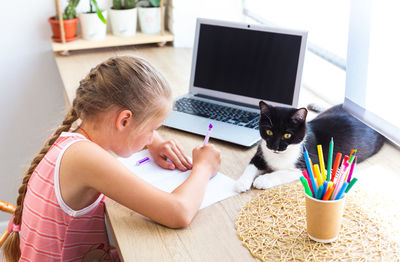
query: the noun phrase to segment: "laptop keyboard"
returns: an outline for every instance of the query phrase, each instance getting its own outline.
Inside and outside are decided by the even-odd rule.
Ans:
[[[199,116],[240,126],[242,126],[254,129],[258,129],[259,114],[231,107],[215,104],[207,102],[200,100],[189,98],[181,98],[175,102],[174,110],[176,111]]]

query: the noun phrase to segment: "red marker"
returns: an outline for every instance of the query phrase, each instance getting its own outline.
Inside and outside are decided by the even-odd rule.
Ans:
[[[342,153],[337,153],[334,164],[332,171],[331,177],[331,181],[334,181],[334,179],[336,175],[340,162],[342,155]]]

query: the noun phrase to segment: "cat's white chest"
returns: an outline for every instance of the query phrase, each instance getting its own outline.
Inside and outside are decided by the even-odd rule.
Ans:
[[[275,153],[266,147],[266,143],[263,139],[260,145],[265,159],[268,165],[273,171],[283,169],[291,169],[296,168],[295,165],[298,159],[301,155],[301,149],[302,151],[301,144],[299,144],[289,145],[286,150],[280,153]]]

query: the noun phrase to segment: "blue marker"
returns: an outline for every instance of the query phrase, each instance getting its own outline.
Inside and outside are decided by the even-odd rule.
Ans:
[[[316,199],[321,199],[321,197],[323,190],[323,185],[320,185],[318,189],[318,190],[317,194]]]
[[[313,192],[318,192],[318,190],[315,182],[313,173],[311,165],[309,158],[308,152],[304,144],[303,143],[304,152],[303,152],[309,176],[310,176],[311,183],[313,188]],[[317,199],[317,194],[316,197]]]
[[[323,190],[321,195],[319,199],[323,200],[322,199],[323,197],[326,193],[328,185],[328,182],[326,181],[324,181],[323,186]]]
[[[347,187],[349,183],[348,182],[344,182],[342,186],[335,199],[336,200],[337,200],[341,199],[343,194]]]

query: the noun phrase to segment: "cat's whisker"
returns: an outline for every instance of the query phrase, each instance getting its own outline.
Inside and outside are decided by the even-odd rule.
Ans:
[[[273,125],[272,121],[268,115],[265,115],[269,121],[271,126],[273,126]]]

